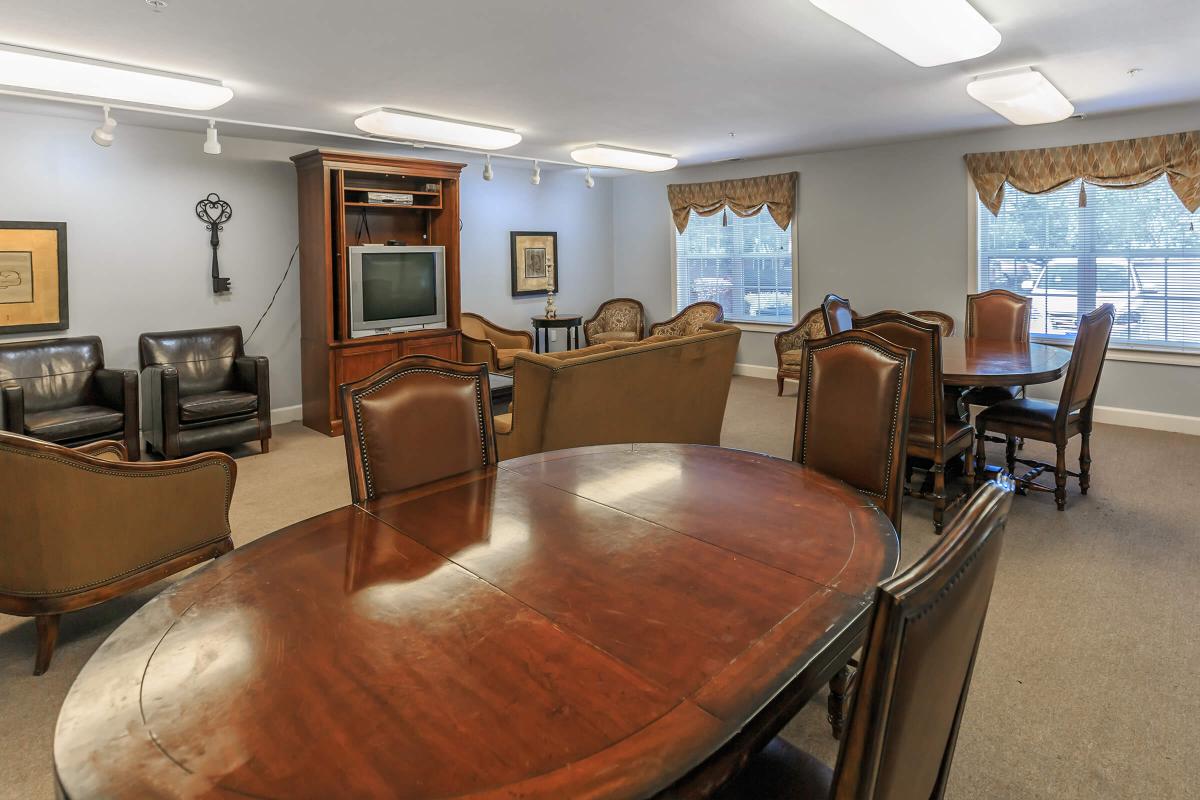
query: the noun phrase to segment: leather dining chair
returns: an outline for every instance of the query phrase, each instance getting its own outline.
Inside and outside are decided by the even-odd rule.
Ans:
[[[828,336],[821,307],[808,312],[793,326],[775,335],[774,342],[777,358],[777,381],[778,395],[782,396],[785,379],[799,380],[800,374],[800,365],[802,361],[802,346],[805,341],[823,338]]]
[[[1012,481],[1004,476],[981,487],[947,531],[947,535],[903,573],[881,583],[875,594],[860,676],[846,731],[833,770],[811,755],[777,737],[770,741],[732,780],[714,794],[715,800],[891,800],[895,798],[940,798],[944,796],[994,582],[1012,496]]]
[[[174,461],[128,463],[124,443],[101,441],[72,449],[14,434],[0,433],[0,530],[0,613],[35,617],[38,643],[34,675],[44,674],[51,660],[62,614],[86,608],[133,591],[233,549],[228,514],[236,479],[236,464],[225,454],[208,453]]]
[[[1013,472],[1016,462],[1032,467],[1032,471],[1018,479],[1018,485],[1023,489],[1053,492],[1058,510],[1065,510],[1067,477],[1078,478],[1081,494],[1086,495],[1090,486],[1092,416],[1099,382],[1115,319],[1115,307],[1111,304],[1106,304],[1081,318],[1061,394],[1057,403],[1029,398],[1010,399],[990,406],[977,414],[975,426],[977,443],[975,466],[977,476],[986,468],[985,435],[990,432],[1003,435],[1006,443],[1006,463],[1008,471]],[[1054,466],[1031,459],[1018,459],[1015,455],[1017,437],[1050,443],[1056,447],[1056,462]],[[1076,435],[1081,436],[1078,474],[1067,469],[1065,452],[1068,441]],[[1054,490],[1035,482],[1039,475],[1051,469],[1056,477]]]
[[[492,372],[502,374],[512,374],[515,355],[522,352],[534,352],[534,337],[530,332],[504,328],[475,313],[463,312],[460,320],[463,361],[469,363],[486,363]]]
[[[970,338],[986,339],[1027,343],[1030,339],[1030,324],[1033,299],[1001,288],[967,295],[965,337]],[[1024,395],[1024,387],[1016,386],[1009,387],[996,386],[992,387],[977,387],[970,389],[963,395],[962,400],[967,405],[985,406]]]
[[[147,442],[151,449],[172,458],[258,440],[263,453],[268,452],[272,433],[268,358],[245,356],[241,327],[225,327],[140,334],[139,357],[142,374],[143,417]]]
[[[854,327],[855,316],[850,305],[850,301],[835,294],[826,294],[821,306],[826,329],[830,335],[850,330]]]
[[[71,447],[103,440],[122,441],[133,461],[140,457],[137,372],[105,368],[102,341],[96,336],[13,342],[0,343],[0,429]]]
[[[616,298],[605,301],[601,304],[593,317],[583,323],[583,328],[586,344],[590,345],[616,341],[638,342],[643,338],[645,317],[644,305],[639,301],[631,298]]]
[[[367,377],[340,387],[348,468],[353,502],[360,503],[436,480],[495,464],[497,456],[486,364],[463,364],[430,356],[405,357]]]
[[[941,334],[938,326],[903,313],[886,311],[858,318],[855,323],[856,329],[870,331],[894,344],[914,350],[909,411],[908,456],[931,461],[928,470],[932,476],[932,494],[923,491],[913,492],[914,496],[932,500],[935,532],[941,533],[947,504],[945,466],[952,458],[965,453],[965,467],[969,483],[973,481],[973,465],[970,456],[973,443],[973,432],[969,423],[956,419],[947,419],[944,410],[944,391],[942,374]]]
[[[665,321],[652,324],[649,329],[650,337],[663,335],[680,336],[691,336],[701,332],[706,323],[719,323],[723,321],[724,309],[720,304],[712,301],[698,301],[687,306],[674,316]]]

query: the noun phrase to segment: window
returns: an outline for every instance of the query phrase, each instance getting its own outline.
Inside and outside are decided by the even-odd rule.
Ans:
[[[1031,334],[1038,340],[1070,340],[1075,334],[1080,316],[1107,302],[1117,311],[1112,345],[1138,348],[1200,351],[1200,234],[1193,225],[1193,216],[1184,208],[1163,177],[1145,186],[1127,190],[1087,187],[1087,207],[1079,207],[1079,182],[1044,195],[1030,195],[1008,188],[998,217],[978,203],[978,290],[1004,288],[1033,298]]]
[[[790,325],[793,321],[792,300],[792,250],[790,228],[782,231],[765,208],[755,216],[742,218],[732,213],[702,217],[692,212],[685,233],[676,234],[675,267],[675,311],[700,300],[716,301],[722,306],[726,320]]]

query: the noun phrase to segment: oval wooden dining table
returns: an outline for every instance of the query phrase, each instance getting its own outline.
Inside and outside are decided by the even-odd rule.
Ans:
[[[165,590],[123,623],[83,667],[60,712],[53,751],[60,790],[69,798],[217,797],[584,798],[704,797],[732,772],[740,757],[769,740],[845,663],[862,641],[875,585],[897,567],[898,537],[885,516],[851,487],[794,463],[748,452],[689,445],[623,445],[583,448],[530,456],[305,520],[239,548]]]
[[[944,337],[941,341],[944,384],[952,386],[1021,386],[1052,382],[1062,377],[1066,372],[1070,359],[1070,350],[1038,343],[958,337]]]

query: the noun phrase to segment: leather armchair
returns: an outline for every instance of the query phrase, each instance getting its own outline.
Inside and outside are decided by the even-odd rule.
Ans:
[[[71,447],[103,440],[123,441],[133,461],[140,456],[139,435],[137,372],[105,368],[102,342],[97,336],[0,343],[0,429]]]
[[[143,414],[147,444],[170,459],[259,439],[263,453],[268,452],[271,433],[269,367],[267,357],[245,355],[240,326],[143,334],[139,338],[139,356],[142,373]]]
[[[640,301],[630,298],[615,298],[606,301],[600,305],[594,316],[582,324],[587,345],[615,341],[640,341],[643,337],[645,315],[644,306]]]
[[[461,315],[462,355],[465,363],[486,363],[490,371],[494,373],[510,374],[513,368],[515,354],[522,352],[533,352],[534,344],[533,335],[529,332],[502,328],[476,313],[465,312]]]
[[[62,613],[88,607],[132,591],[232,549],[228,513],[236,478],[236,465],[228,456],[212,452],[177,461],[134,463],[123,462],[124,444],[102,441],[72,449],[9,433],[0,435],[0,539],[0,613],[35,617],[39,645],[34,674],[42,674],[50,663]]]

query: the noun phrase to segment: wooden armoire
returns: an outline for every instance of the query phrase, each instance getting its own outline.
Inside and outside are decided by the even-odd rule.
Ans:
[[[461,357],[460,312],[459,183],[464,164],[388,157],[380,155],[318,149],[291,157],[297,168],[300,247],[302,396],[304,425],[328,435],[341,435],[342,423],[337,391],[340,384],[363,378],[405,355],[426,354],[457,360]],[[447,327],[356,338],[350,337],[347,247],[363,244],[384,244],[391,241],[409,245],[439,245],[445,248]],[[368,191],[400,192],[413,195],[413,205],[368,203]]]

